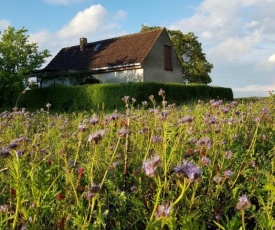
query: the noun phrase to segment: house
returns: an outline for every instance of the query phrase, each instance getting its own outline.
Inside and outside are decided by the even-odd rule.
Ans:
[[[58,83],[69,84],[88,83],[91,78],[99,82],[106,83],[139,82],[182,82],[182,66],[173,46],[166,29],[162,28],[144,32],[127,35],[89,43],[86,38],[80,38],[79,45],[63,48],[59,52],[49,63],[45,68],[36,72],[38,82],[42,87]]]

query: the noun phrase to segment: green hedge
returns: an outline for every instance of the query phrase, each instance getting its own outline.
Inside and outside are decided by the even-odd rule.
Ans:
[[[44,108],[47,103],[51,104],[53,109],[61,111],[65,111],[88,110],[101,108],[110,109],[121,108],[125,107],[122,97],[129,96],[136,99],[136,105],[140,104],[144,101],[149,101],[149,96],[153,94],[157,102],[159,102],[163,99],[157,95],[161,87],[164,90],[168,104],[176,103],[178,105],[188,102],[200,99],[201,100],[218,99],[229,100],[233,100],[233,94],[231,88],[216,87],[204,85],[189,85],[170,83],[124,83],[120,84],[99,84],[76,86],[71,86],[57,85],[44,88],[40,88],[27,91],[24,95],[22,95],[19,101],[19,107],[24,107],[28,109],[37,109]]]

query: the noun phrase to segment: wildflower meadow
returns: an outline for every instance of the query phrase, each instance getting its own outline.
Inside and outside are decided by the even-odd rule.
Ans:
[[[139,102],[129,96],[122,97],[126,109],[108,112],[103,110],[65,113],[57,113],[51,110],[52,105],[48,103],[45,107],[36,111],[29,111],[24,108],[16,108],[12,111],[1,111],[0,116],[0,229],[34,229],[128,229],[190,229],[194,230],[213,229],[231,230],[238,229],[274,229],[275,223],[275,116],[275,97],[271,92],[270,97],[244,101],[224,101],[220,100],[200,101],[177,106],[169,103],[169,99],[165,95],[165,90],[160,89],[157,95],[151,95],[147,101]],[[157,103],[155,98],[161,98],[163,103]]]

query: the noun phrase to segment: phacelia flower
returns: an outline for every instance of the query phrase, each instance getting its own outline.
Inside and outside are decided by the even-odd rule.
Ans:
[[[183,176],[191,180],[198,179],[200,177],[201,173],[201,171],[199,167],[190,162],[188,162],[185,160],[182,161],[184,162],[180,165],[174,168],[174,171],[178,174],[183,174]]]
[[[158,205],[157,209],[155,213],[155,217],[156,219],[161,218],[166,218],[170,216],[173,209],[171,208],[169,203],[166,203],[162,205]]]
[[[227,159],[231,159],[233,155],[232,151],[228,150],[225,152],[225,158]]]
[[[164,96],[165,95],[165,91],[162,89],[160,89],[158,93],[159,96]]]
[[[163,138],[162,140],[162,137],[158,136],[153,136],[152,139],[153,142],[155,143],[159,142],[158,143],[162,142]]]
[[[86,195],[87,200],[89,200],[94,197],[98,192],[99,194],[100,189],[101,189],[100,185],[95,184],[91,186],[88,191]]]
[[[238,202],[236,206],[236,209],[239,210],[250,209],[252,205],[250,201],[246,195],[241,195],[243,196],[239,197]]]
[[[218,184],[219,183],[222,181],[222,177],[218,176],[214,176],[214,179],[213,177],[214,182]]]
[[[78,131],[81,132],[85,132],[86,130],[86,126],[84,124],[80,124],[78,127]]]
[[[105,135],[105,131],[104,130],[101,130],[97,131],[89,135],[88,140],[88,141],[96,144],[101,140],[102,140],[103,136]]]
[[[224,173],[225,178],[230,178],[233,174],[234,173],[230,170],[225,170]]]
[[[202,164],[205,165],[209,165],[211,162],[212,161],[208,158],[203,156],[201,159]]]
[[[200,139],[201,140],[197,141],[196,146],[199,147],[204,147],[208,149],[212,148],[211,147],[211,140],[209,138],[205,137],[206,138]]]
[[[190,123],[194,120],[194,118],[190,116],[185,116],[178,121],[179,124]]]
[[[154,177],[155,175],[156,170],[159,165],[161,164],[161,160],[159,156],[158,155],[154,155],[154,156],[148,159],[144,162],[142,167],[146,175],[150,177]]]
[[[94,116],[90,118],[89,123],[93,125],[97,124],[99,122],[99,118],[95,116]]]

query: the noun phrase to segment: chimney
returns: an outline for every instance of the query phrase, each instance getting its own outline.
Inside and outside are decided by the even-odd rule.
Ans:
[[[82,52],[85,47],[87,43],[87,38],[80,38],[80,49]]]

